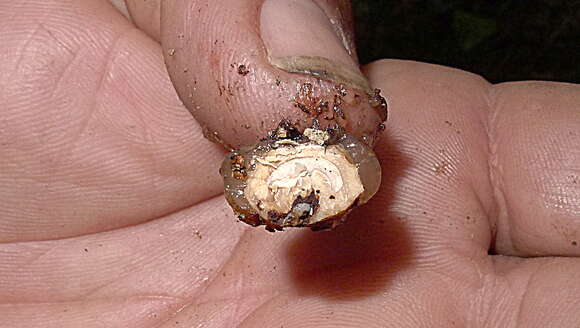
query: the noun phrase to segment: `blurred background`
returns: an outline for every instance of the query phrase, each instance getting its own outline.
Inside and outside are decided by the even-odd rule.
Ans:
[[[486,0],[461,1],[457,0],[352,0],[355,15],[359,58],[362,64],[381,58],[391,58],[410,59],[454,67],[480,74],[491,82],[522,80],[547,80],[580,83],[580,0],[506,0],[502,1]]]

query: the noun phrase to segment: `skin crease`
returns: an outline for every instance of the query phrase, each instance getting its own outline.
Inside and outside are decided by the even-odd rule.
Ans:
[[[389,100],[390,116],[376,151],[383,164],[383,187],[369,205],[356,210],[345,225],[327,234],[296,230],[273,234],[236,223],[220,193],[221,181],[217,171],[224,153],[221,148],[203,139],[201,129],[178,99],[175,89],[188,81],[168,76],[160,44],[146,35],[156,28],[144,18],[136,29],[106,1],[41,0],[0,3],[0,210],[0,327],[470,327],[576,327],[580,319],[580,259],[580,200],[579,153],[580,133],[580,86],[562,83],[522,82],[491,85],[477,75],[449,68],[410,61],[383,60],[363,68],[373,86],[381,88]],[[152,15],[148,1],[133,1],[131,16]],[[248,94],[259,98],[261,85],[248,83]],[[487,255],[491,246],[500,255]],[[251,112],[251,106],[235,109]],[[161,25],[173,23],[165,17]]]

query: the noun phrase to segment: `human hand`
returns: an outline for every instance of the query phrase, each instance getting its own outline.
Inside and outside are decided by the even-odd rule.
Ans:
[[[257,14],[260,1],[166,1],[161,16],[151,0],[128,2],[138,30],[106,2],[53,0],[0,3],[0,186],[0,327],[441,327],[576,327],[579,319],[580,226],[579,127],[580,87],[571,84],[526,82],[491,85],[476,75],[444,67],[396,60],[380,61],[364,67],[372,85],[381,89],[389,103],[390,115],[385,132],[376,149],[383,165],[383,187],[370,203],[354,211],[346,224],[329,233],[292,230],[273,234],[237,223],[222,197],[218,168],[225,151],[203,138],[200,124],[213,127],[227,144],[246,143],[272,127],[259,123],[281,115],[275,109],[294,110],[283,95],[301,81],[317,81],[310,76],[285,73],[268,65],[255,22],[271,27],[268,42],[312,53],[332,48],[328,55],[345,67],[353,63],[332,44],[316,44],[303,34],[277,34],[276,22],[285,22],[294,13],[275,3],[265,13],[266,24]],[[309,12],[307,29],[328,32],[322,16]],[[246,75],[237,73],[242,62],[249,71]],[[199,121],[194,121],[174,91]],[[161,28],[150,17],[161,17]],[[282,88],[276,88],[275,78],[280,77]],[[500,255],[488,255],[489,248]]]

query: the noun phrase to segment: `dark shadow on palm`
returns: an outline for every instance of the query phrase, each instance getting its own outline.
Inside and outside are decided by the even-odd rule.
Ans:
[[[382,183],[379,191],[369,203],[352,211],[346,223],[332,231],[322,232],[305,232],[291,244],[287,253],[288,259],[291,263],[294,286],[301,295],[318,295],[339,300],[364,298],[382,292],[397,273],[408,268],[413,257],[413,242],[402,221],[404,218],[394,216],[389,211],[389,205],[394,196],[393,187],[412,161],[398,150],[399,146],[386,135],[382,138],[379,156],[383,165]]]

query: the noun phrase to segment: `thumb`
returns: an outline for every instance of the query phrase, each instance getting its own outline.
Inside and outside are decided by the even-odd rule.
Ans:
[[[176,0],[161,2],[161,39],[169,73],[184,104],[203,127],[208,137],[223,144],[229,149],[255,143],[286,118],[302,129],[311,125],[316,118],[321,127],[340,125],[357,138],[372,144],[386,115],[386,106],[379,96],[371,90],[367,81],[359,69],[354,47],[349,4],[341,0],[244,0]]]

